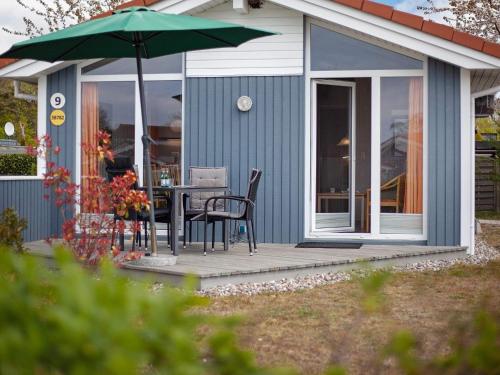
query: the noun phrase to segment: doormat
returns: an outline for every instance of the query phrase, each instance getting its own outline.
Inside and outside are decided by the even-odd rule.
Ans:
[[[350,243],[330,242],[303,242],[296,245],[295,248],[332,248],[353,249],[360,249],[362,245],[363,244],[357,243]]]

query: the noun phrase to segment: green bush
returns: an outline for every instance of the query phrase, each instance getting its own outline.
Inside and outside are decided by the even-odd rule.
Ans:
[[[74,261],[69,251],[56,248],[56,261],[59,271],[50,271],[32,256],[0,250],[0,374],[146,374],[153,373],[186,375],[213,374],[227,375],[266,374],[290,374],[289,371],[268,370],[257,367],[251,354],[238,348],[232,329],[234,319],[216,318],[201,311],[207,300],[185,291],[166,289],[154,294],[144,283],[131,282],[117,274],[114,265],[103,263],[98,275],[92,274]]]
[[[0,156],[0,175],[14,175],[19,176],[28,175],[36,175],[36,157],[30,155],[24,154],[5,154]]]
[[[0,215],[0,245],[11,247],[13,247],[15,251],[21,252],[24,250],[23,245],[23,238],[22,233],[27,227],[27,222],[25,219],[19,218],[15,210],[11,208],[6,208]]]

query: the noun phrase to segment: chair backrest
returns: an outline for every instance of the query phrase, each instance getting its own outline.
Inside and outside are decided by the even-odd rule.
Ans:
[[[191,185],[206,187],[228,187],[228,175],[226,167],[189,167],[189,180]],[[202,192],[198,193],[191,193],[189,200],[189,209],[194,210],[204,210],[206,200],[216,195],[223,195],[223,192]],[[216,209],[224,209],[224,201],[218,201],[217,204]]]
[[[255,202],[256,202],[258,186],[262,175],[262,170],[256,169],[252,169],[249,182],[246,198],[251,201],[254,205],[247,205],[245,214],[249,219],[253,216]]]
[[[113,161],[109,160],[110,159],[105,159],[105,165],[106,177],[109,183],[112,181],[114,177],[123,176],[126,172],[130,170],[135,172],[134,165],[129,157],[115,157]],[[132,188],[137,189],[139,184],[136,182]]]

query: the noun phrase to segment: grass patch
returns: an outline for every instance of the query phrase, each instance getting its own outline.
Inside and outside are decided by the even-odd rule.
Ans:
[[[484,266],[457,266],[440,272],[398,273],[391,276],[383,288],[383,307],[374,314],[365,315],[359,301],[362,294],[362,284],[353,280],[298,292],[215,298],[209,310],[217,314],[236,314],[244,317],[243,324],[238,331],[239,342],[255,353],[261,365],[286,365],[294,367],[304,374],[319,374],[334,363],[342,363],[350,373],[374,374],[381,373],[399,373],[395,363],[381,359],[381,352],[396,332],[405,329],[411,331],[419,344],[419,357],[431,358],[438,354],[447,353],[456,327],[472,317],[478,306],[485,306],[495,317],[500,319],[500,262],[496,261]],[[500,227],[487,227],[484,236],[495,246],[500,246]]]
[[[490,220],[500,220],[500,212],[492,211],[477,211],[476,213],[476,217],[477,219]]]

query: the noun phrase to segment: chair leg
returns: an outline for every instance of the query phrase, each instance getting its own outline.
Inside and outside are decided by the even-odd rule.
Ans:
[[[183,235],[184,233],[183,240],[183,248],[186,249],[186,245],[187,229],[187,221],[184,217],[183,224]]]
[[[205,217],[204,226],[204,256],[206,256],[207,252],[207,228],[208,224],[207,221],[207,217]]]
[[[171,227],[170,223],[167,223],[167,243],[170,248],[171,242]]]
[[[249,249],[250,256],[253,256],[252,244],[251,240],[250,229],[249,231],[250,225],[250,221],[248,220],[246,221],[247,227],[247,235],[248,239]]]
[[[191,221],[189,221],[189,245],[193,244],[192,243],[192,228],[193,222]]]
[[[224,245],[224,250],[228,251],[227,250],[225,244],[225,240],[226,224],[226,220],[223,220],[222,223],[222,242]]]
[[[257,249],[255,233],[254,223],[253,218],[250,220],[252,232],[253,243],[254,245],[254,252],[256,252],[256,254],[258,250]]]
[[[116,219],[114,219],[113,222],[112,234],[111,243],[111,247],[110,249],[111,251],[115,243],[116,231]]]
[[[144,238],[145,244],[145,251],[149,250],[148,249],[148,222],[146,219],[144,222],[145,240]]]
[[[124,251],[125,240],[125,236],[124,233],[120,233],[119,238],[119,243],[121,252],[122,251]]]
[[[212,223],[212,252],[216,251],[215,250],[215,228],[216,230],[215,226],[216,222],[214,220]]]

